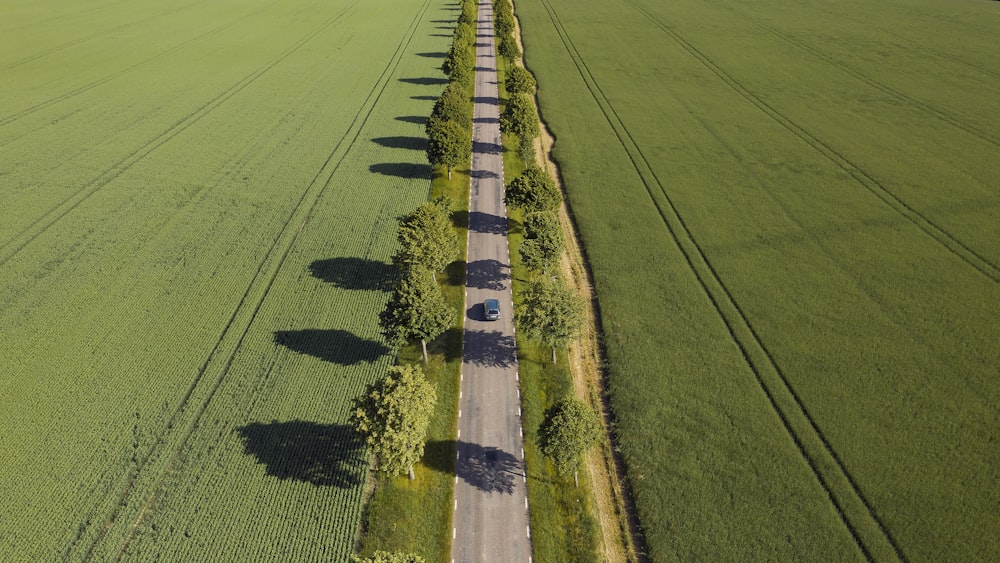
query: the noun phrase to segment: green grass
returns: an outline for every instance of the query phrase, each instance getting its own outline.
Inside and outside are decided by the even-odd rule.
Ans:
[[[377,316],[388,295],[397,219],[427,198],[429,170],[417,142],[424,137],[422,123],[440,90],[438,65],[448,43],[435,22],[452,16],[446,4],[390,0],[390,4],[234,1],[174,6],[145,2],[102,6],[72,2],[5,4],[0,37],[0,142],[4,156],[0,169],[0,425],[1,558],[9,560],[151,560],[343,560],[352,550],[359,530],[366,462],[346,427],[350,401],[393,361],[378,335]]]
[[[529,67],[539,80],[542,114],[556,136],[555,151],[594,274],[609,361],[611,401],[632,488],[652,559],[916,559],[992,560],[1000,556],[997,456],[1000,342],[1000,224],[996,220],[999,182],[1000,60],[990,45],[1000,28],[993,2],[939,3],[922,0],[831,3],[573,2],[541,0],[517,3]]]

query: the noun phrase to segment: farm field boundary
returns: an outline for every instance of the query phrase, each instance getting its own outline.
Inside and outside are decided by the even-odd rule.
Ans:
[[[553,150],[591,263],[608,347],[610,396],[640,517],[653,557],[809,558],[807,543],[825,542],[813,555],[886,559],[936,558],[957,549],[976,559],[996,553],[997,543],[973,531],[994,520],[982,495],[995,458],[987,446],[1000,430],[995,410],[996,325],[998,232],[988,210],[997,209],[995,144],[988,92],[1000,92],[996,77],[985,71],[997,57],[981,49],[993,21],[976,5],[942,15],[932,1],[910,0],[890,6],[861,1],[835,6],[618,2],[614,6],[546,0],[518,3],[529,68],[538,76],[540,107],[556,138]],[[924,58],[913,33],[937,20],[942,34],[960,29],[966,20],[977,22],[967,32],[938,42],[940,57]],[[810,531],[791,523],[796,511],[826,513]],[[883,21],[899,22],[888,37],[880,32]],[[698,537],[726,538],[711,546]],[[965,464],[936,462],[958,456]]]
[[[0,418],[9,431],[0,436],[4,538],[0,552],[16,558],[85,560],[212,559],[235,552],[266,560],[342,560],[352,552],[359,528],[366,468],[363,449],[347,426],[350,401],[393,360],[378,331],[377,319],[396,273],[391,263],[397,218],[425,199],[430,171],[416,134],[441,86],[433,74],[438,53],[446,47],[435,22],[450,15],[445,3],[387,1],[376,5],[345,1],[323,4],[296,1],[241,3],[238,11],[194,3],[165,12],[152,3],[105,8],[104,35],[91,30],[60,36],[28,26],[20,32],[40,36],[38,52],[1,71],[17,99],[52,101],[0,127],[0,141],[12,157],[0,172],[6,245],[0,275],[0,339],[7,351],[0,365]],[[32,78],[78,60],[99,61],[38,89]],[[163,31],[133,50],[131,21]],[[90,53],[107,51],[121,56],[89,59]],[[48,482],[49,495],[34,493]]]

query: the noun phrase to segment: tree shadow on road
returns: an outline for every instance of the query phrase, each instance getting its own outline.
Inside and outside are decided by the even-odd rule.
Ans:
[[[477,141],[472,141],[472,152],[482,154],[501,154],[502,150],[502,146],[498,143]],[[497,176],[494,172],[493,176]]]
[[[500,367],[506,367],[512,365],[516,362],[516,345],[514,337],[510,335],[505,335],[498,331],[465,330],[464,354],[469,362],[485,366]],[[483,307],[481,303],[467,310],[470,320],[483,320]],[[501,310],[501,315],[510,315],[510,311]],[[478,318],[474,318],[470,315],[478,315]]]
[[[287,422],[253,423],[236,429],[243,439],[246,454],[254,456],[258,462],[265,465],[267,475],[280,479],[307,482],[317,486],[332,486],[342,488],[350,488],[359,485],[362,481],[367,464],[364,454],[363,445],[351,427],[344,425],[329,425],[297,420]]]
[[[425,449],[424,463],[433,469],[447,474],[453,471],[458,478],[483,491],[491,493],[513,494],[515,486],[515,479],[520,478],[524,475],[524,463],[512,454],[495,447],[481,445],[463,441],[447,441],[427,442]],[[456,461],[455,457],[456,448],[458,454]]]
[[[470,231],[480,233],[505,235],[507,233],[508,225],[507,219],[501,216],[477,211],[469,212],[468,219],[468,227]]]
[[[276,331],[272,334],[274,342],[299,353],[307,354],[328,362],[340,365],[347,366],[364,362],[371,363],[376,361],[389,352],[388,348],[381,343],[359,337],[347,331],[332,329],[303,329],[305,330]]]
[[[466,273],[466,284],[468,287],[488,290],[493,291],[501,291],[505,289],[505,282],[509,277],[509,267],[497,260],[493,259],[477,260],[468,263]]]

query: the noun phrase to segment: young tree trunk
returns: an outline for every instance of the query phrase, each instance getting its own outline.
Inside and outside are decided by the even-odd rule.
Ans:
[[[428,364],[428,356],[426,340],[422,338],[421,341],[422,346],[423,358],[425,365]]]
[[[450,164],[447,168],[448,174],[448,178],[450,181],[451,177],[451,167]]]
[[[415,480],[415,476],[412,464],[409,467],[408,476],[410,481]]]
[[[578,470],[574,470],[574,483],[576,488],[578,488]]]
[[[552,361],[553,365],[555,365],[557,360],[556,353],[556,349],[554,345],[552,348]]]

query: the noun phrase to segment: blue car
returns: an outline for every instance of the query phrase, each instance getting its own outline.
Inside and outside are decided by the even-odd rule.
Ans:
[[[486,299],[483,304],[484,310],[484,318],[491,321],[500,319],[500,304],[498,299]]]

